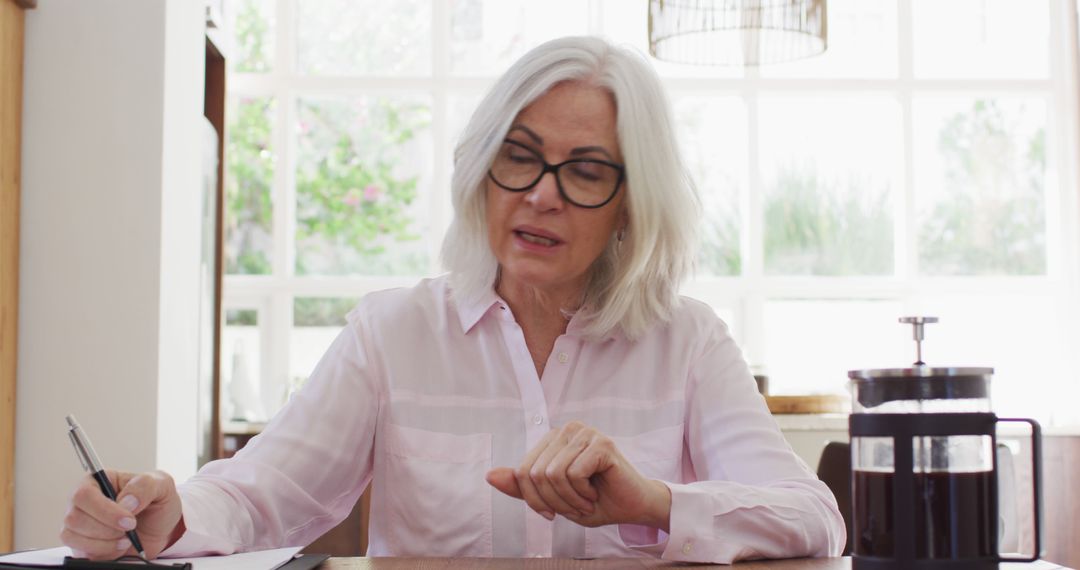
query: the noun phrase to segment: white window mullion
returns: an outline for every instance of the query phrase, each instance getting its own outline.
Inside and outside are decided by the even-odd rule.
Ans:
[[[290,365],[290,338],[293,322],[293,294],[282,286],[271,295],[269,301],[269,349],[263,356],[264,371],[260,391],[263,402],[272,404],[278,402],[277,394],[283,393],[288,385]],[[275,414],[277,410],[268,405],[266,411],[269,417]]]
[[[227,80],[227,90],[230,95],[264,96],[273,92],[281,82],[275,77],[273,73],[267,74],[245,73],[230,73]]]
[[[279,80],[291,74],[291,66],[286,70],[290,57],[292,30],[291,24],[294,20],[293,4],[294,0],[276,0],[275,8],[276,12],[275,40],[276,40],[271,73],[270,75]]]
[[[281,191],[277,194],[283,199],[276,203],[274,233],[274,273],[269,304],[271,319],[269,378],[268,383],[263,385],[264,390],[284,390],[288,383],[288,375],[291,367],[290,350],[293,315],[293,293],[289,284],[294,280],[296,252],[295,242],[296,230],[295,214],[296,208],[296,138],[292,132],[292,125],[296,124],[297,105],[295,92],[286,85],[278,102],[283,111],[279,114],[284,122],[281,127],[283,142],[277,169],[281,172]],[[266,410],[271,414],[277,410]]]
[[[1043,135],[1045,139],[1045,152],[1048,159],[1044,173],[1044,202],[1045,224],[1044,233],[1046,264],[1046,275],[1058,281],[1065,276],[1063,226],[1076,224],[1078,218],[1074,215],[1070,218],[1061,216],[1062,208],[1062,183],[1068,175],[1062,170],[1063,162],[1060,157],[1067,156],[1065,143],[1066,137],[1064,132],[1070,124],[1063,121],[1048,120]],[[1065,111],[1066,105],[1059,104],[1061,88],[1052,93],[1047,94],[1043,97],[1047,118],[1052,117],[1060,111]]]
[[[1061,299],[1062,323],[1061,337],[1063,361],[1059,363],[1060,370],[1072,371],[1071,378],[1065,377],[1056,405],[1051,412],[1052,423],[1062,425],[1076,424],[1074,404],[1080,396],[1080,382],[1075,371],[1080,369],[1080,355],[1071,344],[1080,338],[1080,258],[1080,168],[1075,158],[1080,147],[1080,111],[1075,103],[1080,99],[1080,78],[1074,70],[1079,70],[1077,2],[1061,1],[1054,4],[1051,9],[1052,60],[1050,69],[1064,71],[1051,74],[1058,77],[1051,110],[1060,114],[1059,120],[1048,126],[1048,138],[1052,129],[1058,131],[1052,140],[1060,144],[1058,152],[1050,155],[1056,159],[1057,182],[1055,186],[1057,201],[1051,205],[1048,195],[1048,225],[1053,219],[1059,230],[1051,234],[1048,227],[1048,271],[1053,276],[1060,276],[1056,298]],[[1051,256],[1050,244],[1056,246],[1056,255]]]
[[[276,281],[288,277],[291,273],[287,252],[289,247],[287,226],[290,209],[288,205],[290,196],[288,189],[291,178],[289,156],[290,158],[288,126],[291,120],[291,98],[287,88],[283,87],[275,91],[276,109],[273,120],[272,133],[273,144],[276,154],[272,187],[272,229],[271,278]]]
[[[761,90],[758,86],[758,73],[751,67],[744,82],[742,91],[746,107],[748,159],[747,186],[741,198],[742,226],[740,230],[743,294],[740,305],[739,329],[751,365],[768,365],[764,362],[765,346],[765,332],[763,325],[765,298],[763,292],[765,283],[764,272],[764,223],[763,186],[760,169],[760,137],[759,104]]]
[[[449,224],[452,210],[450,196],[450,157],[452,153],[449,131],[449,105],[446,84],[450,74],[451,34],[452,20],[447,2],[435,1],[432,5],[432,66],[433,80],[430,85],[432,122],[431,126],[433,167],[429,200],[429,228],[428,249],[430,274],[442,273],[439,258],[442,239]]]
[[[901,281],[902,300],[906,302],[919,277],[918,258],[918,229],[914,163],[913,96],[913,43],[914,33],[911,1],[901,0],[898,6],[898,73],[899,87],[897,95],[901,109],[902,155],[902,171],[898,217],[894,223],[896,277]]]
[[[587,33],[591,35],[601,35],[604,33],[603,10],[602,0],[588,0],[588,24]]]
[[[1070,94],[1075,97],[1077,91],[1069,89],[1075,84],[1075,74],[1065,73],[1050,73],[1054,79],[1054,90],[1044,98],[1048,117],[1061,113],[1060,121],[1048,121],[1045,135],[1047,156],[1057,160],[1047,165],[1045,182],[1046,242],[1047,275],[1060,278],[1066,275],[1066,241],[1063,228],[1075,225],[1079,217],[1074,209],[1072,216],[1063,216],[1063,182],[1069,180],[1069,166],[1074,160],[1066,160],[1069,140],[1068,130],[1076,130],[1075,98],[1067,99]],[[1077,62],[1075,36],[1069,33],[1075,31],[1076,15],[1067,6],[1075,6],[1075,2],[1060,2],[1052,2],[1050,14],[1050,70],[1068,69],[1067,65],[1072,64],[1074,70]],[[1060,45],[1064,49],[1053,49]]]
[[[295,76],[295,57],[296,49],[295,26],[286,23],[296,22],[296,3],[292,0],[277,0],[282,23],[278,26],[276,70],[275,78],[278,82],[280,129],[280,142],[277,169],[281,183],[280,202],[276,203],[275,211],[281,214],[275,219],[274,234],[275,265],[274,277],[280,280],[289,279],[295,272],[295,225],[296,141],[292,131],[296,121],[297,93],[290,80]]]
[[[902,142],[900,146],[902,155],[899,175],[899,187],[894,190],[893,203],[894,274],[899,280],[910,281],[916,277],[917,255],[914,185],[912,98],[912,91],[908,88],[900,91],[896,96],[900,109]]]
[[[1061,271],[1066,276],[1062,281],[1067,284],[1072,292],[1080,290],[1080,211],[1080,166],[1075,157],[1080,153],[1080,107],[1076,106],[1080,98],[1080,77],[1077,73],[1067,71],[1080,69],[1080,54],[1077,49],[1080,33],[1076,2],[1058,2],[1060,12],[1055,20],[1061,20],[1059,42],[1054,45],[1054,53],[1061,58],[1057,62],[1065,72],[1057,74],[1063,78],[1058,83],[1057,96],[1053,108],[1061,113],[1058,123],[1062,131],[1057,138],[1061,145],[1061,151],[1056,155],[1060,194],[1058,215],[1060,219]],[[1080,305],[1080,295],[1073,294],[1072,298]],[[1080,338],[1079,334],[1072,338]]]
[[[277,122],[275,131],[278,155],[275,171],[275,189],[273,239],[273,273],[268,301],[269,319],[268,351],[264,356],[264,369],[261,393],[283,390],[288,384],[288,372],[290,368],[290,338],[292,326],[292,296],[287,285],[294,272],[295,200],[295,141],[291,131],[295,122],[296,104],[294,91],[289,83],[295,69],[294,0],[277,0],[278,21],[273,79],[278,100]],[[270,399],[264,394],[262,401],[266,402]],[[277,410],[267,409],[269,415]]]
[[[753,82],[761,91],[794,91],[804,93],[822,92],[830,94],[840,92],[864,94],[892,94],[905,82],[909,82],[912,77],[910,72],[895,79],[810,78],[761,78],[748,74],[746,78],[704,78],[664,77],[663,82],[668,91],[688,92],[735,91],[746,87],[747,82]],[[984,92],[990,90],[1010,92],[1044,92],[1054,87],[1053,79],[919,79],[920,90],[935,92]],[[910,54],[907,54],[906,69],[911,70]]]

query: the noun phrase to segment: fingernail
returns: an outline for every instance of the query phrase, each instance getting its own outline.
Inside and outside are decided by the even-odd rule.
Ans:
[[[124,530],[133,530],[136,526],[136,521],[132,518],[128,517],[124,517],[119,520],[119,526]]]
[[[547,511],[541,511],[539,514],[550,521],[554,520],[554,513]]]
[[[122,507],[130,511],[132,511],[137,508],[139,503],[137,498],[132,495],[127,495],[120,500],[118,504]]]
[[[116,547],[117,550],[127,550],[131,545],[130,540],[126,538],[122,538],[117,542]]]

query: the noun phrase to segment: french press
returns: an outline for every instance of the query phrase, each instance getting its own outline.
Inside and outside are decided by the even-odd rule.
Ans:
[[[904,317],[899,322],[912,324],[917,357],[913,367],[848,371],[853,390],[853,412],[849,419],[853,475],[852,500],[853,568],[860,570],[977,570],[997,568],[999,562],[1035,561],[1040,554],[1041,428],[1034,419],[999,418],[991,412],[989,389],[993,368],[928,367],[921,358],[925,324],[937,322],[936,317]],[[999,528],[997,467],[995,426],[999,422],[1021,422],[1031,425],[1035,533],[1033,557],[1002,557],[998,552]]]

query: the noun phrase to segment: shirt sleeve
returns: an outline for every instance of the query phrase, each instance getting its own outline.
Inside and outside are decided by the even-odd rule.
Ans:
[[[231,553],[308,544],[348,516],[360,494],[371,480],[375,429],[380,400],[379,374],[363,349],[363,325],[356,310],[349,315],[349,323],[330,346],[305,385],[254,439],[232,458],[207,463],[193,478],[178,486],[187,532],[161,556],[190,556]]]
[[[846,539],[846,528],[832,493],[791,449],[778,428],[757,388],[745,360],[722,322],[715,318],[716,326],[708,333],[703,353],[692,366],[688,385],[685,439],[697,481],[687,484],[665,483],[671,490],[670,534],[655,532],[656,544],[640,544],[636,548],[671,560],[728,564],[741,559],[840,556]],[[635,542],[632,529],[619,529],[624,538]]]

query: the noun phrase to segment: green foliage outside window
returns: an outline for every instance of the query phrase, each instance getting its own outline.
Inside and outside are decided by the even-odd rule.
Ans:
[[[1042,126],[1025,138],[1017,114],[1009,112],[993,100],[977,100],[969,111],[955,114],[947,120],[938,135],[938,145],[944,166],[944,198],[936,203],[920,230],[920,265],[923,273],[942,275],[976,275],[999,274],[1035,275],[1046,272],[1044,194],[1046,161],[1045,130]]]
[[[790,275],[880,275],[893,273],[893,229],[888,190],[881,188],[881,183],[854,177],[839,180],[820,176],[811,165],[789,166],[779,172],[774,186],[767,195],[764,206],[765,235],[764,240],[766,273]]]
[[[709,275],[738,276],[741,271],[740,240],[738,224],[733,214],[725,216],[718,212],[709,212],[702,221],[703,227],[701,245],[697,258],[698,271],[704,274]]]
[[[270,23],[260,12],[260,6],[269,5],[272,9],[272,4],[267,4],[268,0],[243,0],[234,2],[229,6],[236,9],[237,13],[233,22],[234,42],[233,51],[230,55],[233,70],[239,72],[262,73],[271,70],[268,40],[270,36]]]
[[[271,118],[274,108],[273,101],[266,99],[244,99],[230,109],[226,158],[228,173],[226,184],[225,240],[226,274],[269,274],[271,270],[270,254],[272,241],[272,184],[274,169],[274,156],[269,147],[271,136]]]
[[[225,311],[226,319],[226,326],[256,326],[258,323],[257,311],[253,309],[230,309]]]
[[[295,327],[340,327],[346,324],[345,315],[355,307],[359,300],[358,298],[330,298],[308,297],[298,297],[294,299],[293,312],[293,323]]]
[[[393,251],[404,244],[420,241],[421,235],[414,229],[414,214],[411,208],[417,198],[418,176],[403,174],[407,151],[418,132],[430,125],[430,111],[426,105],[379,98],[368,104],[366,100],[346,101],[302,101],[300,105],[301,135],[301,154],[296,183],[297,274],[323,274],[424,273],[428,270],[426,257]]]
[[[271,273],[272,225],[272,182],[274,174],[274,155],[270,147],[273,116],[275,105],[271,98],[244,98],[233,102],[227,110],[228,122],[225,157],[227,178],[225,184],[225,273],[230,274],[251,274],[264,275]],[[229,59],[234,71],[255,73],[269,71],[271,67],[268,45],[271,23],[259,10],[270,5],[264,0],[237,0],[229,3],[225,10],[236,13],[232,20],[233,44]]]

